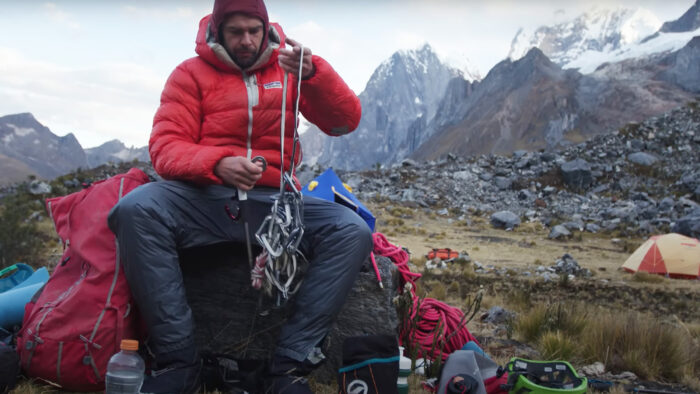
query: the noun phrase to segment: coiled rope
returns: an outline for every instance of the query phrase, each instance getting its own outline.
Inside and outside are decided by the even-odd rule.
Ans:
[[[391,244],[382,233],[377,232],[373,234],[374,246],[374,253],[387,257],[396,265],[400,274],[400,294],[407,288],[410,292],[411,305],[408,316],[403,316],[404,322],[399,337],[400,343],[408,349],[418,349],[417,356],[431,360],[440,359],[444,362],[451,353],[462,348],[467,342],[472,341],[478,344],[477,340],[469,331],[464,320],[464,313],[458,308],[453,307],[433,298],[419,298],[416,294],[416,281],[422,274],[410,272],[409,261],[409,254],[401,247]]]

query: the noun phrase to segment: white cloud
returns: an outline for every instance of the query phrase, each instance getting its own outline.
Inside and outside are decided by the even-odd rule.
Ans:
[[[46,13],[50,20],[74,30],[79,30],[82,26],[75,20],[74,16],[63,10],[59,8],[57,4],[49,2],[48,3],[44,3],[43,7]]]
[[[117,136],[127,144],[141,146],[147,143],[153,115],[158,105],[160,94],[166,75],[161,75],[145,66],[131,63],[94,64],[79,68],[68,68],[24,57],[14,50],[0,47],[0,58],[4,59],[0,64],[0,113],[32,112],[40,122],[48,125],[57,134],[74,133],[83,146],[90,147]]]
[[[211,7],[204,7],[202,6],[194,8],[190,7],[173,7],[151,6],[149,7],[143,6],[125,5],[123,10],[128,16],[146,20],[180,21],[188,21],[194,18],[201,17],[211,12]]]

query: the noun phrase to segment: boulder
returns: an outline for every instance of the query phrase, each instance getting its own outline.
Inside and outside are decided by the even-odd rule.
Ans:
[[[28,185],[28,190],[30,194],[35,195],[49,194],[52,190],[51,186],[47,183],[42,181],[34,180]]]
[[[562,164],[560,168],[563,179],[567,186],[573,190],[586,190],[591,184],[593,180],[592,172],[590,164],[586,161],[582,159],[576,159]]]
[[[551,239],[562,239],[571,237],[571,233],[565,226],[561,225],[557,225],[552,228],[552,229],[548,237]]]
[[[279,329],[291,313],[294,299],[279,307],[276,301],[251,288],[249,268],[244,244],[220,244],[181,251],[182,271],[188,301],[192,309],[196,327],[195,339],[200,351],[227,354],[239,359],[267,360],[274,350]],[[312,374],[319,382],[333,382],[342,363],[342,344],[346,337],[371,334],[384,334],[395,335],[399,320],[391,299],[397,294],[398,276],[394,265],[387,257],[375,256],[381,274],[384,290],[379,288],[375,274],[368,260],[360,273],[336,322],[323,344],[323,352],[328,360]]]
[[[512,229],[520,224],[520,219],[515,213],[508,211],[500,211],[493,214],[490,219],[492,225],[497,228]]]
[[[655,164],[658,160],[655,156],[644,152],[636,152],[628,155],[628,160],[633,163],[643,166],[651,166]]]
[[[700,209],[695,209],[694,211],[687,215],[681,218],[675,223],[671,229],[671,231],[677,233],[685,235],[691,237],[700,239]]]

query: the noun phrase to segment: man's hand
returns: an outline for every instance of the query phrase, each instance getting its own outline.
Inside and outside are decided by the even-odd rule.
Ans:
[[[256,162],[255,163],[242,156],[229,156],[222,159],[218,162],[214,170],[214,174],[218,176],[225,184],[232,185],[243,191],[248,191],[252,189],[255,184],[261,177],[263,172],[262,163]]]
[[[298,75],[301,49],[301,44],[287,37],[284,41],[292,48],[283,48],[279,50],[278,61],[283,70],[294,75]],[[315,72],[315,71],[312,61],[312,53],[309,48],[305,47],[303,56],[302,79],[306,79],[312,76]]]

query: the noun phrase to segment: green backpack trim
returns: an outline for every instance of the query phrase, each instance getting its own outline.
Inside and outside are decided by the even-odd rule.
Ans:
[[[508,390],[510,394],[524,394],[528,393],[539,394],[555,394],[559,393],[574,394],[581,394],[586,392],[587,386],[587,378],[579,376],[573,367],[567,361],[539,361],[529,360],[513,357],[506,366],[509,375],[507,384],[504,388]]]

